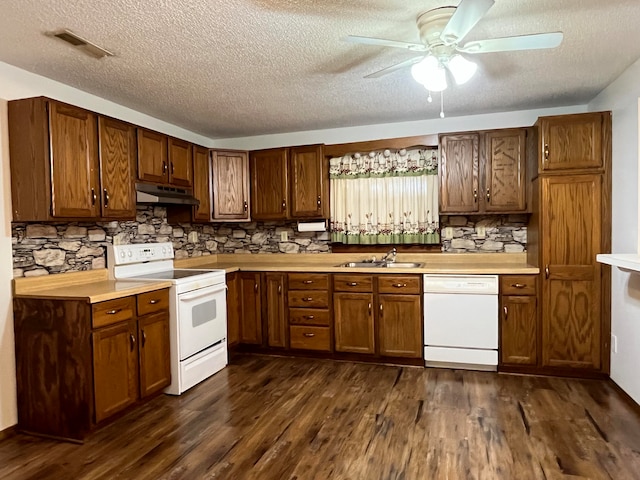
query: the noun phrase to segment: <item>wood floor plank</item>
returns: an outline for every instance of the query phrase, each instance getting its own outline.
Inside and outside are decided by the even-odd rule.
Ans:
[[[317,360],[246,355],[237,357],[226,369],[179,397],[160,396],[91,435],[83,445],[58,442],[20,434],[0,441],[0,478],[12,480],[39,479],[110,480],[207,479],[312,480],[515,479],[520,480],[581,479],[638,479],[640,470],[640,417],[606,381],[532,377],[442,369],[427,369]]]

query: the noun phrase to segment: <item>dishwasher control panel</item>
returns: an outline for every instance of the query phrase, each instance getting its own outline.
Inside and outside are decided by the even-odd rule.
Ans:
[[[453,294],[458,293],[492,295],[497,295],[499,290],[499,281],[497,275],[473,275],[425,274],[423,284],[425,293],[449,293]]]

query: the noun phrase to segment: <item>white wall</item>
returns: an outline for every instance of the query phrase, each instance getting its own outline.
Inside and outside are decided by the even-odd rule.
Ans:
[[[7,102],[0,99],[0,220],[0,431],[17,423],[16,387],[13,324],[11,289],[12,271],[11,223],[11,195],[9,169],[8,131],[7,120]]]
[[[612,222],[612,253],[639,253],[639,247],[639,170],[640,159],[639,152],[640,62],[639,59],[588,105],[590,111],[609,110],[613,111],[613,128],[612,145],[613,149]],[[640,274],[623,272],[612,266],[612,334],[617,337],[617,353],[611,352],[611,378],[633,398],[640,404],[640,376],[637,369],[640,364]]]

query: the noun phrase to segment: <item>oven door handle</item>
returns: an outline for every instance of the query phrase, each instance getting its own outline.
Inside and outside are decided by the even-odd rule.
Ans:
[[[205,288],[195,292],[191,294],[182,294],[178,296],[178,301],[189,301],[193,300],[207,296],[216,294],[225,291],[228,287],[224,285],[214,289]]]

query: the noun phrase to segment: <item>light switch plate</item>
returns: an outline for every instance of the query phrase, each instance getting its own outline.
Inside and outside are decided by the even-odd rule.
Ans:
[[[451,227],[445,227],[444,229],[443,236],[445,240],[449,240],[453,238],[453,228]]]

